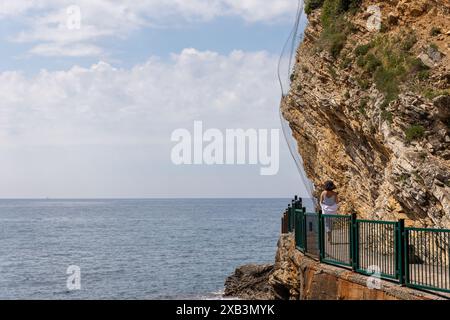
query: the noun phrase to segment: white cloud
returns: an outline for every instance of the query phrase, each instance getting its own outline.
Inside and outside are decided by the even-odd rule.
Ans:
[[[272,22],[293,17],[296,10],[296,1],[290,0],[277,0],[273,1],[259,0],[125,0],[118,1],[106,0],[17,0],[5,2],[0,8],[0,17],[7,17],[14,18],[26,24],[26,28],[17,35],[12,35],[11,40],[21,42],[37,43],[37,46],[65,47],[66,50],[52,51],[64,55],[74,56],[78,54],[98,56],[99,52],[95,50],[77,50],[77,47],[68,46],[68,44],[75,43],[85,46],[102,37],[126,37],[131,31],[147,27],[157,27],[162,28],[179,27],[194,21],[207,21],[222,16],[237,16],[249,22]],[[79,6],[81,13],[81,28],[68,30],[67,21],[73,17],[73,13],[68,13],[66,9],[73,5]],[[47,55],[48,51],[38,47],[33,49],[31,53]]]
[[[148,143],[165,143],[169,142],[171,130],[181,127],[191,127],[194,120],[203,120],[208,127],[261,127],[266,128],[277,127],[278,86],[275,80],[276,58],[264,52],[249,53],[236,51],[225,56],[214,52],[185,49],[181,53],[172,55],[170,61],[163,61],[156,57],[151,58],[144,64],[128,69],[117,69],[102,61],[89,68],[74,67],[66,71],[49,72],[44,70],[31,78],[17,72],[0,72],[0,144],[5,145],[131,144]]]
[[[284,19],[293,17],[297,7],[297,1],[291,1],[277,0],[273,1],[251,0],[225,0],[226,6],[228,7],[231,14],[241,16],[246,20],[252,22],[260,21],[271,22],[275,20]]]
[[[279,90],[275,78],[276,58],[264,52],[251,53],[236,51],[224,56],[214,52],[186,49],[166,61],[153,56],[145,63],[129,69],[118,69],[102,61],[88,68],[75,67],[64,71],[43,71],[32,77],[19,72],[0,73],[0,183],[0,197],[166,197],[269,196],[286,196],[298,191],[301,187],[287,149],[281,147],[281,170],[278,176],[264,177],[259,175],[259,166],[208,166],[196,167],[174,166],[170,160],[170,152],[174,144],[170,140],[172,131],[178,128],[192,129],[194,120],[202,120],[205,128],[275,128],[279,126],[278,114]]]
[[[44,56],[59,56],[76,57],[95,56],[100,56],[103,52],[102,48],[94,45],[79,43],[81,44],[67,44],[67,45],[56,43],[46,43],[35,46],[31,49],[30,53],[39,55]]]

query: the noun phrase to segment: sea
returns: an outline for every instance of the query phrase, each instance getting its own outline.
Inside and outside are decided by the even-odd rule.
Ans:
[[[225,279],[240,265],[251,263],[273,263],[280,230],[280,218],[291,199],[94,199],[84,200],[68,199],[42,200],[0,200],[0,299],[210,299],[222,299]]]

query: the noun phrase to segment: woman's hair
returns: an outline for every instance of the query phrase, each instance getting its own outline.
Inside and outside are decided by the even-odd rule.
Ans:
[[[324,189],[327,191],[332,191],[336,189],[336,187],[334,183],[332,182],[334,181],[329,180],[324,183]]]

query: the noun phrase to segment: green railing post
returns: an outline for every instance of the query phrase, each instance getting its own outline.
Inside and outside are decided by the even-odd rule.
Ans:
[[[302,207],[302,198],[298,198],[297,194],[294,198],[295,202],[295,209],[301,209]]]
[[[400,284],[403,285],[405,284],[405,274],[406,252],[404,242],[405,244],[405,220],[403,219],[399,219],[397,223],[397,234],[396,239],[397,243],[396,244],[395,249],[397,252],[397,274]]]
[[[357,216],[354,212],[351,216],[351,226],[350,243],[350,247],[352,270],[354,271],[358,270],[359,266],[359,235],[357,221]]]
[[[291,202],[291,216],[292,216],[291,221],[292,225],[291,223],[291,231],[294,231],[295,227],[295,216],[296,202],[297,201],[293,200]]]
[[[301,233],[302,231],[300,227],[300,222],[301,216],[295,210],[295,220],[294,218],[295,224],[294,235],[296,247],[302,250],[303,247],[301,239],[302,239],[302,235]]]
[[[319,210],[318,215],[318,219],[319,237],[319,261],[322,262],[324,258],[324,226],[323,219],[322,210]]]
[[[408,230],[404,229],[404,239],[403,243],[402,243],[405,256],[404,271],[405,286],[406,284],[407,286],[410,282],[409,267],[409,234]]]
[[[281,233],[284,234],[288,233],[288,212],[289,211],[285,210],[282,215],[281,222]]]
[[[307,251],[307,229],[305,213],[306,215],[306,209],[304,206],[301,210],[301,215],[300,213],[301,219],[302,236],[303,240],[303,248],[306,253]]]
[[[282,215],[281,220],[281,234],[285,233],[284,232],[284,215]]]
[[[292,231],[292,217],[293,219],[292,214],[291,206],[289,203],[288,205],[287,211],[288,213],[288,233]]]

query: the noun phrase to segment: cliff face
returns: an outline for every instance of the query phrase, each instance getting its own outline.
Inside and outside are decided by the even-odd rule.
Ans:
[[[356,211],[361,217],[384,219],[406,218],[408,225],[443,227],[450,228],[450,8],[450,2],[446,0],[404,0],[378,1],[312,0],[306,1],[309,21],[302,44],[297,51],[297,58],[290,92],[281,103],[282,113],[292,128],[308,176],[319,191],[325,180],[331,179],[336,183],[342,204],[340,210],[345,213]],[[373,4],[378,4],[381,12],[380,30],[370,31],[366,23],[374,18],[366,9]]]

